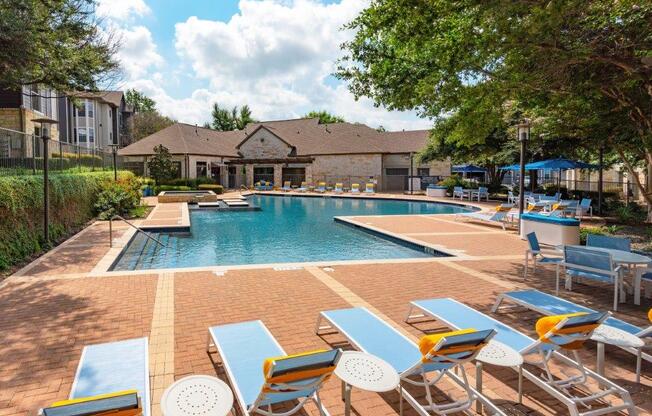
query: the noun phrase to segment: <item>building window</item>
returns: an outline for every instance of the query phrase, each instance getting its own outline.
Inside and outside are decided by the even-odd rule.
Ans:
[[[206,177],[207,175],[207,162],[202,162],[198,161],[197,163],[196,161],[196,177]]]
[[[78,143],[87,143],[87,133],[86,128],[78,128],[77,131]]]
[[[418,168],[417,171],[417,176],[429,176],[430,174],[430,169],[428,168]]]
[[[409,169],[407,168],[386,168],[384,173],[388,176],[408,176],[409,174]]]
[[[30,89],[31,99],[31,106],[32,110],[40,112],[42,111],[41,98],[39,88],[37,85],[31,85]]]
[[[266,181],[267,182],[274,182],[274,167],[254,167],[254,182]]]
[[[87,117],[94,117],[94,102],[89,100],[86,101],[86,106],[87,110],[86,111]]]
[[[76,106],[76,109],[77,117],[85,117],[86,115],[86,109],[85,100],[80,106]]]
[[[88,139],[89,143],[94,143],[95,141],[95,132],[94,128],[88,128]]]

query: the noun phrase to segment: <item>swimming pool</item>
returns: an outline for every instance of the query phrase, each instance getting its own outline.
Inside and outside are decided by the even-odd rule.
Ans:
[[[472,210],[462,206],[437,203],[358,198],[291,197],[254,195],[248,198],[251,203],[261,207],[261,211],[222,212],[218,210],[190,210],[190,233],[177,234],[166,232],[153,233],[165,244],[163,248],[140,234],[136,235],[125,249],[111,270],[130,270],[227,265],[307,262],[338,260],[387,259],[429,257],[433,255],[334,221],[334,216],[418,214],[448,214]]]

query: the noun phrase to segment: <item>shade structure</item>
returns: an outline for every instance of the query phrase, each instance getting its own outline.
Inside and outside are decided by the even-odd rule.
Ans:
[[[486,169],[481,167],[470,164],[466,164],[462,165],[454,165],[452,168],[452,172],[455,173],[486,173],[487,171]]]
[[[520,170],[520,166],[517,164],[513,165],[511,165],[500,167],[501,170],[507,170],[516,171]]]
[[[564,158],[554,158],[556,159],[551,159],[535,162],[530,163],[525,166],[527,170],[558,170],[581,169],[597,169],[598,166],[586,163],[580,161],[576,161]]]

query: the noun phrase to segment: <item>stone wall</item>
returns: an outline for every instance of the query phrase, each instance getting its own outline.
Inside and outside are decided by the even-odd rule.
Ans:
[[[0,108],[0,127],[19,131],[22,130],[20,119],[20,109],[6,108]]]
[[[261,128],[239,147],[240,152],[244,158],[255,159],[275,159],[286,158],[292,149],[285,143],[267,129]]]
[[[375,180],[381,183],[382,156],[379,154],[352,154],[350,155],[328,155],[316,156],[310,170],[310,179],[308,179],[308,172],[306,172],[307,179],[313,182],[318,181],[325,181],[329,183],[343,182],[345,186],[350,186],[351,183],[364,183],[371,180]]]

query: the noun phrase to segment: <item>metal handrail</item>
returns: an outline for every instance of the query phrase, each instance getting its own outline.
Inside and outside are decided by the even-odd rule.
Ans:
[[[147,238],[152,240],[164,247],[166,246],[157,239],[153,237],[149,234],[140,228],[136,226],[122,217],[118,215],[113,215],[109,220],[110,243],[110,247],[113,248],[112,228],[112,224],[113,220],[117,219],[121,220],[133,228],[138,232],[140,232],[146,236]]]

